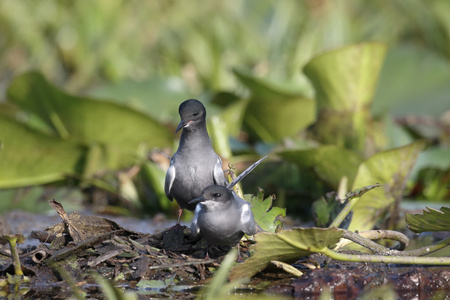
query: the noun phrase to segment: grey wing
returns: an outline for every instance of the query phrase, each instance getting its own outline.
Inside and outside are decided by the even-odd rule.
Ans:
[[[190,226],[190,229],[193,234],[198,234],[200,231],[200,229],[198,225],[198,218],[200,211],[202,207],[201,203],[196,206],[195,213],[195,214],[192,222]]]
[[[224,175],[224,173],[222,167],[222,162],[219,156],[217,156],[216,164],[214,166],[213,175],[214,181],[216,185],[227,186],[228,183]]]
[[[256,233],[256,223],[254,219],[254,217],[249,204],[247,203],[242,206],[241,216],[241,220],[243,228],[242,228],[244,233],[250,235],[252,235]]]
[[[176,172],[174,164],[174,160],[172,157],[171,162],[169,168],[166,174],[165,181],[165,185],[164,187],[166,196],[171,200],[173,200],[173,198],[170,192],[171,192],[172,186],[175,179],[176,173]]]
[[[239,204],[237,204],[241,211],[240,219],[242,226],[242,231],[246,234],[250,235],[254,235],[256,233],[257,229],[257,225],[254,219],[254,215],[253,214],[249,203],[241,198],[233,191],[232,190],[233,197],[234,195],[235,201]]]

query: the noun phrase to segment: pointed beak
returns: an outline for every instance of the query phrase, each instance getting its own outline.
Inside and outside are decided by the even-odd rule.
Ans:
[[[180,130],[188,125],[191,121],[184,122],[182,119],[181,121],[177,127],[175,133],[176,133]]]
[[[203,202],[207,200],[205,197],[201,196],[201,197],[196,198],[192,200],[190,200],[188,204],[199,204],[197,203]]]

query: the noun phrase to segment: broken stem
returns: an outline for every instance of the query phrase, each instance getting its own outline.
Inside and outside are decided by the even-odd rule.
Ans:
[[[361,197],[357,197],[350,199],[348,202],[338,215],[333,221],[329,227],[334,227],[338,228],[346,217],[350,212],[354,206],[358,201],[360,198]]]
[[[15,273],[16,275],[20,275],[20,276],[24,275],[22,270],[21,267],[19,256],[17,250],[17,246],[16,241],[17,243],[17,237],[13,238],[12,238],[8,241],[10,246],[11,254],[11,255],[13,262]]]
[[[387,248],[372,241],[366,237],[356,233],[346,230],[344,230],[343,238],[350,240],[378,254],[383,255],[407,256],[410,257],[423,256],[428,254],[439,250],[449,245],[450,245],[450,237],[436,243],[418,249],[407,251],[400,251]],[[397,240],[401,243],[405,243],[406,236],[398,232],[385,230],[381,231],[377,230],[372,231],[364,232],[360,234],[365,234],[369,237],[375,238],[377,239],[381,238]],[[340,242],[339,248],[344,247]],[[375,233],[378,232],[378,235]]]
[[[406,253],[406,255],[413,256],[423,256],[439,250],[450,245],[450,237],[445,239],[431,245],[425,246],[424,247],[413,250],[400,252],[401,253]]]
[[[327,248],[320,252],[333,259],[342,261],[359,262],[385,263],[404,264],[410,264],[433,265],[450,265],[450,257],[424,257],[396,256],[369,255],[363,255],[345,254],[336,252]]]
[[[354,206],[363,195],[369,191],[373,189],[381,186],[381,185],[377,183],[378,184],[363,187],[355,190],[346,194],[346,199],[344,199],[344,201],[348,201],[347,203],[338,215],[333,221],[329,227],[334,227],[338,228],[353,208]]]
[[[20,244],[24,242],[25,238],[22,234],[17,234],[13,235],[7,234],[2,234],[0,237],[0,244],[4,244],[8,243],[10,247],[12,261],[14,266],[15,274],[15,275],[24,276],[21,266],[19,255],[17,251],[17,244]]]
[[[403,234],[399,232],[386,230],[373,230],[355,233],[355,232],[344,230],[343,240],[339,243],[335,250],[339,249],[353,242],[365,247],[378,254],[387,255],[397,250],[387,248],[372,241],[374,239],[387,239],[399,241],[400,245],[399,249],[404,249],[408,245],[409,241],[407,237]]]

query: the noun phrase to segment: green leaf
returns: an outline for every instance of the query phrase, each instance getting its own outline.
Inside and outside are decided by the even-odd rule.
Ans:
[[[406,220],[408,228],[414,232],[419,233],[423,232],[436,231],[450,231],[450,207],[443,207],[439,210],[427,207],[428,211],[423,209],[423,214],[406,214]]]
[[[64,206],[67,211],[79,211],[83,209],[81,203],[84,195],[80,189],[73,187],[59,186],[56,188],[50,188],[47,186],[36,185],[38,186],[28,186],[23,189],[0,189],[0,209],[0,214],[6,211],[17,210],[25,211],[36,214],[46,214],[49,210],[48,201],[41,201],[44,199],[64,199]]]
[[[362,158],[357,154],[355,153],[335,145],[328,145],[311,149],[289,150],[284,150],[276,153],[280,156],[287,160],[295,163],[304,168],[313,168],[315,173],[319,176],[320,179],[326,182],[334,188],[337,189],[340,181],[343,176],[346,176],[350,182],[352,182],[356,174],[358,166],[362,162]]]
[[[235,70],[235,74],[239,78],[241,82],[249,88],[251,92],[250,101],[247,108],[244,119],[247,125],[255,135],[265,142],[273,142],[278,141],[287,136],[292,136],[305,128],[315,121],[315,104],[313,100],[305,97],[300,91],[273,83],[265,79],[255,77],[243,71]]]
[[[257,195],[244,195],[245,200],[251,203],[251,207],[256,221],[261,228],[265,231],[270,232],[274,232],[283,225],[282,224],[281,221],[276,218],[281,217],[286,217],[286,209],[278,207],[273,207],[273,201],[275,198],[272,194],[264,200],[264,191],[260,188]]]
[[[324,109],[337,111],[360,110],[369,105],[373,98],[379,73],[381,69],[387,48],[385,44],[379,43],[363,43],[345,47],[316,56],[305,66],[304,71],[312,83],[316,91],[318,110]]]
[[[167,146],[171,144],[171,135],[168,130],[150,117],[128,107],[105,101],[98,101],[86,98],[68,95],[50,84],[41,74],[32,72],[17,77],[9,87],[7,93],[10,100],[27,112],[38,117],[52,130],[53,134],[62,138],[86,145],[97,144],[105,145],[107,151],[104,155],[107,166],[112,168],[123,167],[133,161],[133,156],[141,144],[145,144],[149,148]]]
[[[144,113],[161,122],[179,124],[179,119],[178,108],[181,102],[188,99],[188,90],[184,82],[181,78],[154,78],[139,82],[127,80],[116,83],[111,83],[104,85],[95,87],[95,89],[89,91],[89,95],[101,99],[109,99],[115,102],[135,109]]]
[[[54,138],[30,128],[25,125],[8,118],[0,116],[0,188],[8,188],[41,184],[65,179],[67,175],[76,173],[81,171],[81,167],[80,162],[84,152],[82,148],[74,143]]]
[[[221,115],[214,115],[209,119],[208,124],[208,132],[214,149],[216,149],[216,153],[225,160],[229,160],[231,158],[232,154],[230,146],[228,128],[227,124]]]
[[[221,117],[224,121],[226,125],[226,130],[229,135],[236,137],[238,136],[241,130],[244,119],[249,101],[241,99],[230,104],[223,109],[220,114]]]
[[[335,144],[362,152],[365,151],[367,135],[371,133],[375,134],[373,125],[369,133],[368,128],[370,120],[369,108],[374,94],[378,77],[386,51],[386,45],[379,43],[364,43],[349,46],[325,53],[314,58],[305,66],[304,71],[314,86],[316,93],[318,119],[313,131],[317,140],[325,144]]]
[[[356,231],[371,230],[382,214],[382,213],[392,209],[395,201],[399,201],[402,197],[405,185],[409,174],[415,163],[420,152],[425,146],[425,141],[419,141],[403,147],[380,152],[372,156],[360,165],[353,185],[353,189],[378,183],[382,185],[384,189],[375,189],[360,199],[354,207],[353,219],[348,230]]]
[[[327,193],[326,195],[314,201],[311,208],[313,214],[314,222],[315,226],[320,227],[328,227],[329,225],[337,214],[336,211],[337,209],[342,208],[342,204],[337,201],[337,193]]]
[[[416,177],[421,169],[430,168],[445,171],[450,169],[450,152],[448,149],[435,147],[431,147],[424,150],[418,157],[416,165],[415,165],[411,175],[412,177]]]
[[[376,94],[371,109],[376,116],[386,113],[396,117],[414,115],[428,116],[436,118],[440,118],[445,111],[449,108],[448,96],[450,93],[450,70],[448,67],[448,60],[433,53],[427,49],[421,46],[408,43],[398,45],[390,49],[386,57],[386,61],[381,72]]]
[[[156,163],[149,161],[150,162],[145,162],[141,165],[140,176],[142,183],[145,188],[143,190],[151,188],[152,192],[151,195],[157,199],[150,199],[149,196],[144,197],[145,204],[152,210],[161,211],[168,211],[172,208],[178,207],[177,201],[169,201],[165,193],[164,186],[165,181],[166,171],[161,169]],[[152,204],[152,200],[153,200],[158,205]]]
[[[278,233],[260,233],[255,236],[256,243],[252,248],[254,251],[254,255],[241,264],[235,267],[230,274],[230,280],[235,280],[241,278],[250,277],[262,270],[272,261],[277,260],[285,262],[291,262],[295,261],[301,257],[308,255],[314,252],[320,252],[329,247],[334,245],[339,241],[343,234],[342,230],[335,228],[294,228],[290,230],[284,230]]]

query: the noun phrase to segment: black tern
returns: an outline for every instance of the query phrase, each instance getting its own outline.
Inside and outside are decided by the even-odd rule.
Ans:
[[[213,150],[206,126],[206,109],[200,101],[194,99],[190,99],[183,102],[179,107],[179,112],[181,119],[175,133],[182,129],[181,137],[178,149],[171,159],[170,166],[167,172],[165,180],[165,193],[170,200],[176,199],[180,207],[178,221],[178,225],[183,208],[194,211],[196,207],[196,203],[189,203],[192,199],[200,197],[204,189],[211,185],[226,186],[228,183],[223,172],[221,159]]]
[[[255,221],[254,216],[251,209],[250,204],[238,196],[234,191],[223,186],[214,185],[206,188],[203,192],[201,197],[191,200],[189,204],[197,204],[193,221],[191,225],[191,231],[195,234],[200,234],[206,241],[210,245],[232,245],[238,243],[244,234],[252,235],[261,230]]]

